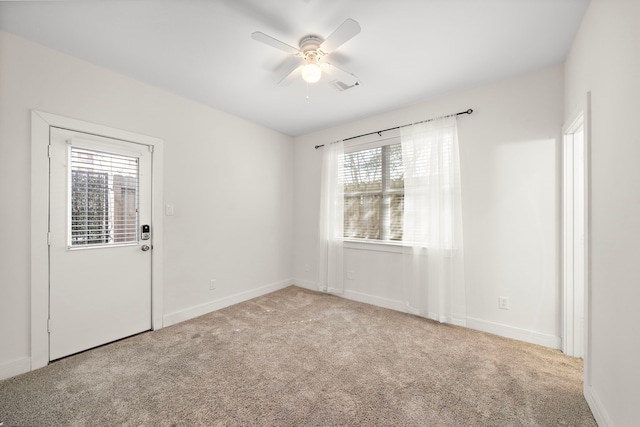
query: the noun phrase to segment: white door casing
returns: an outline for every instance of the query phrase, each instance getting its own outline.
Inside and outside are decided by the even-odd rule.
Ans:
[[[103,137],[127,141],[153,148],[153,161],[151,173],[151,192],[152,202],[150,214],[153,234],[152,238],[153,250],[149,251],[151,283],[150,288],[150,329],[158,329],[162,327],[162,270],[161,266],[162,252],[162,230],[163,226],[162,207],[162,181],[163,143],[160,139],[92,123],[33,110],[32,117],[31,203],[31,370],[48,365],[50,357],[48,325],[49,313],[49,251],[48,240],[49,210],[49,137],[51,130],[55,127],[87,133],[99,138]],[[85,251],[100,251],[103,249],[88,249]],[[55,322],[51,326],[56,329]]]
[[[50,301],[49,316],[50,352],[49,359],[53,360],[151,329],[151,240],[140,240],[140,225],[151,224],[151,177],[152,153],[149,146],[52,127],[50,131],[50,234],[49,249],[50,271],[49,275]]]
[[[563,334],[562,349],[565,354],[576,357],[584,357],[588,338],[588,308],[587,304],[589,268],[588,243],[589,192],[588,179],[588,145],[585,115],[581,111],[563,127],[563,200],[562,235],[563,249],[562,253],[563,313]]]

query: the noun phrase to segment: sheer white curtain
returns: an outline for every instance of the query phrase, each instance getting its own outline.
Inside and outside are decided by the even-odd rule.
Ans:
[[[403,278],[407,308],[409,312],[443,322],[464,325],[466,316],[460,188],[460,175],[456,117],[452,116],[402,128],[401,133],[401,144],[404,169],[404,187],[403,240],[406,246],[403,261]]]
[[[321,179],[321,194],[319,240],[318,252],[319,256],[318,264],[319,268],[318,281],[319,289],[324,292],[343,293],[343,257],[344,213],[344,186],[342,182],[344,158],[344,145],[342,141],[324,145]]]

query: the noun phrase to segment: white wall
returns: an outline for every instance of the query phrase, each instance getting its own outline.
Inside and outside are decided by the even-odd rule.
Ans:
[[[164,202],[175,205],[175,216],[164,218],[164,305],[165,325],[292,283],[292,138],[193,102],[6,33],[0,32],[0,199],[3,204],[0,226],[0,379],[29,369],[30,345],[30,132],[30,111],[34,109],[164,139]],[[208,290],[209,279],[217,279],[217,291]]]
[[[461,116],[458,121],[462,168],[462,193],[468,326],[556,348],[560,346],[560,311],[558,263],[558,153],[562,122],[563,68],[558,66],[508,80],[457,93],[438,99],[297,138],[295,142],[294,225],[294,275],[296,284],[315,289],[317,274],[316,257],[321,153],[314,146],[364,133],[473,108],[475,112],[469,116]],[[345,256],[345,296],[402,310],[401,265],[398,254],[347,248]],[[498,309],[498,296],[510,298],[510,311]],[[354,280],[347,279],[346,271],[354,271]]]
[[[601,426],[637,426],[640,419],[640,393],[638,389],[640,382],[640,313],[638,306],[640,299],[640,124],[640,0],[593,0],[584,18],[566,62],[565,75],[565,119],[569,119],[584,103],[589,90],[592,100],[591,135],[591,196],[591,325],[590,342],[586,356],[587,377],[585,383],[585,395]]]

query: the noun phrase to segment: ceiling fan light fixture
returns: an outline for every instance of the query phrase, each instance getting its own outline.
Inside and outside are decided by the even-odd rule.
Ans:
[[[302,69],[302,76],[303,80],[309,83],[315,83],[319,81],[321,77],[321,70],[319,64],[306,64]]]
[[[315,55],[308,55],[306,62],[308,62],[301,68],[301,73],[303,80],[309,83],[314,83],[319,81],[322,75],[322,71],[320,66]]]
[[[299,48],[292,46],[266,34],[258,31],[252,33],[250,38],[276,48],[303,60],[302,65],[299,61],[277,85],[283,86],[288,85],[291,81],[300,76],[307,83],[317,83],[322,77],[322,72],[324,67],[332,67],[347,75],[349,80],[355,78],[357,82],[357,77],[328,63],[323,61],[325,57],[337,48],[356,36],[361,31],[361,27],[355,20],[348,18],[325,39],[313,34],[305,36],[299,41]],[[348,81],[343,83],[348,85]]]

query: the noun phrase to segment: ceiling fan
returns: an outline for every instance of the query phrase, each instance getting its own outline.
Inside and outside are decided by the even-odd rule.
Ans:
[[[299,43],[299,49],[259,31],[252,33],[251,37],[255,40],[276,48],[293,55],[297,59],[292,69],[288,67],[286,76],[279,81],[278,85],[285,86],[300,76],[305,82],[312,83],[319,81],[324,70],[329,74],[338,75],[342,84],[346,87],[356,86],[360,84],[358,77],[327,61],[327,56],[356,35],[361,31],[360,25],[355,20],[348,18],[325,39],[315,35],[308,35],[302,38]]]

